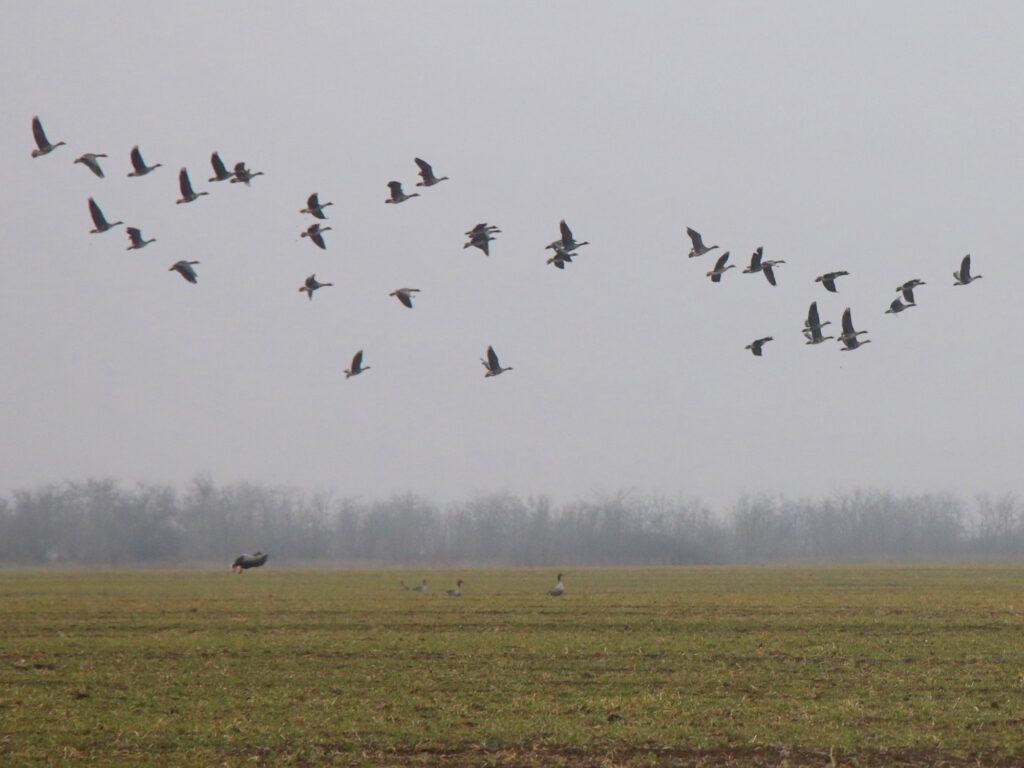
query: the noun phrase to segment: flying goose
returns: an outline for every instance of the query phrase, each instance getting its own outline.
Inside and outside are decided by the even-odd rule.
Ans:
[[[777,285],[774,274],[773,267],[776,265],[785,263],[785,260],[762,260],[763,254],[763,247],[758,247],[752,254],[749,266],[743,270],[743,273],[750,273],[763,272],[769,283],[773,286]]]
[[[412,298],[412,294],[420,291],[420,289],[412,288],[400,288],[390,293],[389,296],[392,296],[398,299],[402,304],[408,308],[413,308]]]
[[[447,176],[438,178],[434,174],[431,165],[425,161],[419,158],[413,158],[419,169],[419,174],[422,178],[422,182],[417,182],[416,186],[429,187],[434,185],[444,180],[448,180]]]
[[[841,323],[842,331],[837,340],[844,345],[846,350],[852,350],[864,343],[869,343],[868,340],[861,342],[857,339],[857,336],[867,333],[867,331],[856,331],[853,326],[851,309],[847,308],[843,313]]]
[[[691,258],[701,256],[719,247],[718,245],[708,247],[704,245],[701,234],[688,226],[686,231],[692,243],[692,247],[688,255]]]
[[[820,322],[817,306],[816,302],[812,302],[809,308],[807,318],[805,321],[803,333],[807,339],[806,344],[818,344],[827,339],[831,339],[836,338],[833,336],[823,336],[821,331],[824,326],[830,324],[830,321]]]
[[[303,286],[299,288],[299,292],[307,292],[309,300],[312,300],[315,291],[323,287],[333,286],[333,283],[323,283],[316,281],[315,273],[307,277]]]
[[[960,269],[954,273],[955,281],[954,285],[965,285],[978,279],[981,279],[982,275],[977,275],[973,276],[970,274],[971,258],[970,253],[962,259]]]
[[[102,211],[99,206],[91,196],[88,200],[88,205],[91,217],[94,223],[95,228],[89,231],[92,233],[103,233],[109,230],[115,226],[123,224],[123,222],[119,221],[108,223]]]
[[[236,573],[241,573],[245,570],[262,566],[268,561],[268,554],[258,551],[253,554],[243,554],[237,557],[233,563],[232,570]]]
[[[470,230],[464,233],[469,237],[469,241],[463,245],[464,249],[472,246],[479,249],[489,256],[489,243],[495,239],[493,235],[502,231],[496,226],[490,225],[485,222],[476,225]]]
[[[151,243],[156,241],[156,239],[143,239],[143,237],[140,229],[133,227],[127,227],[126,230],[130,243],[130,244],[126,250],[140,249]]]
[[[749,344],[744,348],[750,350],[754,356],[760,357],[763,353],[762,349],[765,344],[773,340],[772,336],[759,338]]]
[[[310,214],[316,218],[322,220],[327,218],[325,213],[323,212],[323,208],[333,205],[333,202],[319,203],[318,193],[314,192],[308,198],[306,208],[300,210],[299,213],[306,213]]]
[[[512,367],[501,367],[498,357],[492,346],[488,346],[486,353],[486,359],[480,359],[487,372],[485,378],[499,375],[506,371],[512,370]]]
[[[482,234],[492,234],[501,232],[500,228],[495,225],[491,225],[485,222],[483,222],[475,225],[472,229],[465,232],[464,234],[470,237],[473,237]]]
[[[571,253],[560,248],[559,248],[555,250],[555,254],[545,261],[548,264],[553,264],[556,268],[564,270],[566,263],[572,263],[573,257],[579,255],[575,253]]]
[[[917,278],[906,281],[902,285],[897,287],[896,291],[902,293],[906,302],[912,304],[916,303],[913,292],[916,287],[927,284],[923,281]]]
[[[890,308],[886,310],[886,313],[897,314],[911,307],[916,306],[915,304],[911,303],[904,304],[898,296],[897,298],[890,303]]]
[[[47,138],[39,117],[35,116],[32,121],[32,127],[33,135],[37,148],[31,151],[31,156],[34,158],[48,154],[58,147],[67,144],[63,141],[59,141],[55,144],[51,144]]]
[[[104,178],[105,175],[98,161],[98,158],[107,158],[107,154],[97,153],[83,153],[80,157],[73,161],[75,164],[80,163],[84,165],[95,174],[98,178]]]
[[[730,264],[726,267],[726,263],[730,256],[730,252],[726,250],[718,259],[713,269],[705,274],[709,277],[713,283],[719,283],[725,271],[735,267],[735,265]]]
[[[190,261],[184,260],[180,260],[168,269],[171,271],[176,271],[187,281],[193,284],[197,284],[197,274],[192,266],[201,262],[194,260]]]
[[[552,249],[557,252],[561,251],[567,254],[589,243],[588,241],[576,242],[571,230],[564,219],[560,221],[560,239],[554,241],[547,245],[545,249]]]
[[[131,151],[130,156],[134,171],[128,174],[129,177],[138,177],[143,176],[162,166],[162,164],[158,163],[152,166],[147,166],[137,145]]]
[[[318,223],[313,223],[304,232],[300,233],[300,237],[308,237],[318,247],[322,249],[326,249],[326,245],[322,233],[331,230],[333,227],[323,227]]]
[[[865,344],[871,343],[871,340],[867,339],[862,341],[854,336],[850,337],[839,339],[844,346],[840,351],[851,351],[856,349]]]
[[[384,201],[385,203],[392,204],[397,204],[419,195],[419,193],[405,194],[402,188],[401,182],[395,181],[390,181],[387,185],[390,190],[390,198]]]
[[[207,191],[196,193],[194,192],[189,179],[188,173],[186,168],[182,168],[179,173],[179,186],[182,198],[176,201],[177,204],[189,203],[194,201],[200,196],[209,195]]]
[[[228,170],[224,163],[221,159],[218,152],[216,151],[211,154],[210,162],[215,175],[207,180],[210,182],[216,182],[228,180],[233,178],[234,174]]]
[[[352,359],[351,365],[350,369],[345,370],[346,379],[360,374],[364,371],[370,369],[370,366],[362,366],[363,354],[363,350],[359,350]]]
[[[232,177],[229,183],[236,183],[240,182],[249,186],[252,179],[260,175],[265,175],[262,171],[253,172],[245,167],[245,163],[241,161],[235,164]]]
[[[452,597],[461,597],[462,595],[461,587],[463,584],[463,580],[458,579],[456,583],[456,587],[446,590],[447,596]]]
[[[560,596],[564,594],[563,573],[558,573],[556,584],[552,588],[548,590],[546,594],[550,596]]]
[[[423,593],[427,591],[427,580],[423,579],[420,584],[415,586],[411,588],[411,591]]]
[[[837,293],[835,281],[838,277],[849,275],[848,271],[843,270],[825,273],[815,278],[815,282],[821,282],[827,291],[834,293]]]

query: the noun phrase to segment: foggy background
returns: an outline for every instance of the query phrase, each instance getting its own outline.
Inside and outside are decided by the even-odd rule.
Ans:
[[[435,537],[441,514],[497,495],[525,505],[543,496],[562,512],[633,487],[642,498],[699,499],[724,520],[740,498],[854,498],[861,487],[906,504],[951,504],[963,514],[950,542],[971,535],[976,495],[1021,492],[1022,422],[1018,227],[1024,157],[1023,6],[1007,3],[955,4],[473,2],[136,4],[40,2],[11,4],[0,32],[3,67],[0,326],[0,490],[6,490],[4,525],[60,503],[23,501],[65,487],[78,500],[92,477],[122,478],[132,500],[150,493],[181,535],[152,557],[170,557],[204,539],[188,521],[198,508],[222,520],[232,506],[196,506],[192,477],[206,472],[231,499],[251,482],[295,515],[317,509],[316,492],[353,502],[358,518],[407,497],[432,510],[413,537],[430,543],[416,558],[452,557],[452,539]],[[780,266],[777,288],[736,268],[714,286],[704,276],[717,254],[687,260],[689,224],[743,263],[759,244]],[[873,344],[842,354],[834,342],[807,348],[799,332],[809,301],[816,300],[832,331],[846,305]],[[392,555],[293,549],[239,524],[221,545],[346,559]],[[159,241],[129,253],[123,228],[93,236],[85,202],[93,194],[107,213]],[[563,216],[588,245],[563,274],[543,262]],[[297,213],[313,190],[332,202],[326,252],[298,236],[312,220]],[[414,190],[416,155],[449,180],[398,206],[383,205],[391,178]],[[211,151],[265,173],[250,186],[207,183]],[[482,220],[502,227],[489,258],[463,246],[462,232]],[[916,307],[897,317],[884,315],[898,282],[924,278]],[[35,113],[62,148],[33,160],[30,121]],[[182,165],[209,196],[179,207],[176,173]],[[490,343],[514,371],[486,381],[478,360]],[[951,274],[968,251],[983,281],[954,289]],[[135,143],[159,169],[143,179],[126,179]],[[102,181],[71,161],[84,151],[108,153]],[[200,260],[196,287],[166,269],[181,258]],[[296,290],[311,272],[333,284],[310,302]],[[812,279],[833,268],[851,271],[831,296]],[[411,312],[386,295],[401,285],[423,289]],[[372,370],[346,383],[342,371],[359,348]],[[30,560],[52,557],[53,537],[18,532],[19,542],[48,542]],[[776,337],[759,360],[743,347],[764,334]],[[722,556],[743,549],[721,522]],[[525,563],[524,556],[471,550],[482,558]],[[105,563],[144,555],[68,554]],[[285,499],[275,488],[309,489]]]

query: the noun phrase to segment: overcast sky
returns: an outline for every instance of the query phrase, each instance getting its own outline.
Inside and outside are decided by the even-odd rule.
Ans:
[[[320,3],[17,3],[6,9],[0,40],[3,66],[0,329],[0,489],[95,476],[182,483],[202,471],[221,481],[248,479],[376,497],[409,490],[444,499],[500,489],[565,497],[629,487],[723,503],[746,491],[816,495],[865,486],[901,491],[1023,491],[1024,425],[1020,230],[1024,152],[1024,6],[1008,3],[473,2]],[[704,276],[714,258],[687,259],[689,224],[744,263],[757,245],[779,260],[778,287],[734,269],[716,286]],[[800,329],[810,300],[836,325],[846,305],[873,343],[855,352],[804,345]],[[129,253],[124,228],[93,236],[86,201],[92,194],[108,213],[158,241]],[[414,190],[417,155],[449,180],[398,206],[383,205],[391,178]],[[313,190],[332,202],[326,252],[298,235],[313,219],[297,213]],[[564,273],[544,263],[563,216],[587,246]],[[212,151],[266,173],[250,186],[207,183]],[[502,227],[489,258],[463,246],[462,232],[482,220]],[[917,309],[884,315],[898,282],[921,277]],[[36,113],[62,148],[33,160],[30,121]],[[177,170],[184,165],[207,198],[177,206]],[[490,343],[514,371],[488,380],[478,360]],[[108,153],[102,181],[71,161],[84,151]],[[128,152],[137,142],[157,172],[130,180]],[[982,281],[954,288],[952,273],[969,251]],[[198,259],[199,284],[191,286],[167,268],[180,259]],[[311,272],[332,283],[310,302],[297,289]],[[830,295],[813,278],[834,268],[852,272]],[[342,372],[357,349],[365,349],[366,374],[346,381]],[[409,311],[387,293],[403,285],[422,289]],[[743,347],[765,334],[776,337],[758,360]]]

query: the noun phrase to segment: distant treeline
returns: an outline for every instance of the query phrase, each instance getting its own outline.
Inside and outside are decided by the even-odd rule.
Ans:
[[[579,564],[670,564],[793,561],[844,561],[1014,558],[1024,556],[1024,506],[1016,496],[980,497],[970,504],[946,494],[898,495],[867,490],[820,500],[793,500],[771,496],[744,497],[718,514],[699,502],[627,493],[554,505],[547,498],[498,493],[442,506],[412,494],[370,501],[241,483],[219,486],[200,478],[181,491],[159,485],[124,486],[110,479],[48,485],[0,497],[0,564],[25,566],[52,565],[129,566],[228,563],[241,551],[267,550],[273,564],[366,565],[500,564],[504,565]]]

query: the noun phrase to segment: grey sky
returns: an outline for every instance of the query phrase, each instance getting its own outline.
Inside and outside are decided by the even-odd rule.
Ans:
[[[1019,232],[1024,145],[1023,8],[1017,4],[865,3],[366,3],[284,4],[17,3],[8,9],[0,37],[5,84],[0,139],[6,169],[0,191],[5,279],[0,287],[0,488],[95,475],[178,482],[206,470],[219,480],[255,479],[375,496],[410,489],[443,498],[502,488],[561,496],[626,487],[725,501],[745,490],[816,494],[865,485],[895,490],[1020,491],[1024,451]],[[688,224],[744,262],[758,244],[781,265],[778,288],[732,269],[717,287],[704,278],[714,258],[686,259]],[[805,346],[799,330],[809,301],[835,324],[846,305],[874,343],[856,352]],[[383,205],[390,178],[414,185],[416,155],[453,179],[400,206]],[[124,230],[89,235],[88,196],[159,242],[128,253]],[[333,203],[326,253],[298,236],[312,220],[297,213],[312,190]],[[543,262],[562,216],[589,245],[563,274]],[[265,173],[249,189],[206,182],[214,149]],[[502,226],[490,258],[462,247],[462,232],[480,220]],[[899,281],[924,278],[917,307],[897,317],[883,315]],[[33,161],[30,119],[39,113],[50,137],[70,145]],[[134,143],[163,168],[143,179],[126,179]],[[490,343],[514,372],[486,381],[478,359]],[[179,167],[210,197],[176,207]],[[85,150],[110,154],[102,181],[71,161]],[[954,289],[951,274],[967,251],[983,281]],[[313,271],[334,284],[310,302],[296,290]],[[199,259],[197,287],[166,270],[179,258]],[[852,273],[831,296],[812,278],[839,267]],[[341,372],[359,347],[372,370],[346,383]],[[386,295],[401,285],[423,289],[412,312]],[[757,360],[743,346],[762,334],[776,339]]]

